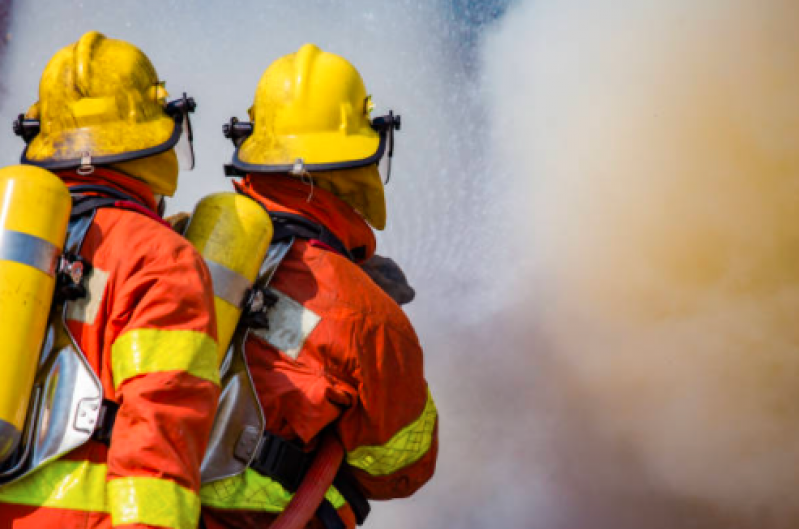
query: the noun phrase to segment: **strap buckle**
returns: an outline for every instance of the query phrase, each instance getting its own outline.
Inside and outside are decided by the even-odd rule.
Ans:
[[[260,446],[250,466],[254,470],[265,476],[270,478],[282,485],[288,491],[295,492],[299,487],[312,461],[313,454],[306,453],[294,444],[268,432],[264,432]]]
[[[69,253],[65,253],[60,258],[57,266],[56,297],[57,301],[73,301],[85,297],[87,293],[86,288],[84,283],[84,279],[91,269],[91,266],[82,256]]]
[[[111,437],[119,405],[112,401],[104,399],[102,403],[96,426],[92,435],[92,439],[108,446],[110,445]]]

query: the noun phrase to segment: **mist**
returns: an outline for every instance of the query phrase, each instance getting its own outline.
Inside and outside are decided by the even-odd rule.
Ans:
[[[799,339],[795,317],[799,308],[799,104],[799,4],[791,1],[558,1],[538,0],[517,3],[485,40],[482,57],[485,94],[492,121],[492,163],[517,192],[512,207],[517,236],[507,294],[516,315],[506,346],[526,351],[528,423],[547,433],[525,439],[548,457],[523,460],[518,473],[545,474],[544,491],[551,499],[530,509],[524,527],[796,527],[799,522]]]
[[[14,3],[4,60],[0,65],[0,164],[17,163],[23,143],[11,133],[11,120],[36,100],[39,76],[51,54],[90,29],[133,42],[149,55],[173,97],[186,91],[199,102],[194,124],[197,170],[183,174],[168,211],[190,210],[202,195],[231,188],[220,170],[234,150],[220,128],[232,116],[245,117],[261,73],[271,61],[309,41],[350,59],[361,72],[380,112],[392,109],[404,117],[387,192],[389,224],[379,238],[379,252],[400,262],[418,293],[408,310],[426,349],[426,372],[441,415],[441,451],[436,477],[413,498],[376,503],[367,526],[386,528],[425,527],[567,529],[766,529],[798,526],[799,480],[799,333],[793,317],[799,307],[799,104],[799,6],[785,0],[626,1],[518,0],[505,12],[506,1],[235,1],[227,2],[34,0]]]

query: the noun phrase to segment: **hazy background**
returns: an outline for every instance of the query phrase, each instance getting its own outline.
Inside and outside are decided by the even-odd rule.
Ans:
[[[171,210],[189,209],[204,194],[229,187],[220,170],[233,151],[219,130],[232,115],[245,116],[259,76],[269,62],[309,41],[349,58],[360,70],[381,112],[391,108],[403,115],[389,195],[389,225],[380,238],[380,252],[395,257],[405,268],[419,295],[408,310],[427,349],[427,374],[441,413],[441,454],[437,477],[413,499],[377,504],[368,526],[386,528],[423,527],[569,529],[766,529],[799,527],[799,327],[795,323],[799,300],[799,10],[795,0],[670,0],[499,0],[197,1],[15,1],[5,64],[0,64],[0,83],[7,91],[0,105],[0,165],[17,161],[22,143],[11,134],[10,120],[35,100],[39,76],[50,55],[91,28],[134,42],[150,56],[173,96],[186,90],[197,99],[196,130],[197,170],[184,174]]]

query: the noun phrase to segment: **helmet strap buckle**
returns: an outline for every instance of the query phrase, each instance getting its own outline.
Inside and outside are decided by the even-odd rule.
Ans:
[[[86,151],[86,152],[81,153],[80,165],[76,171],[78,175],[85,176],[94,173],[94,167],[92,164],[92,158],[90,152]]]

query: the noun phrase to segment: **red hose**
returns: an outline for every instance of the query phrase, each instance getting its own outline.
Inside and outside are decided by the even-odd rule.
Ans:
[[[331,433],[327,433],[322,439],[320,447],[314,460],[304,479],[290,502],[269,529],[302,529],[310,522],[324,498],[325,494],[331,485],[341,465],[344,455],[343,447],[337,438]]]

